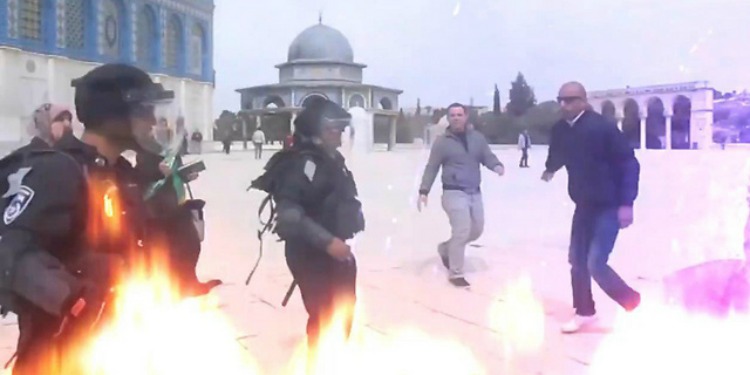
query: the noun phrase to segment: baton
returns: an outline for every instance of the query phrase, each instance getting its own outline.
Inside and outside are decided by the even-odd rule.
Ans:
[[[286,293],[281,305],[284,307],[286,306],[294,291],[298,284],[296,280],[293,280],[292,284],[291,284]]]

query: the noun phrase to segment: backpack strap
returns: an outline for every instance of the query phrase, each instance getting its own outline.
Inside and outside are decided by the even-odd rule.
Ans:
[[[273,233],[275,233],[276,213],[276,206],[273,197],[273,193],[269,193],[261,202],[258,209],[258,218],[262,228],[257,231],[257,236],[259,243],[259,252],[258,257],[253,267],[247,277],[244,285],[248,285],[258,268],[263,255],[263,235],[270,230]],[[309,156],[314,157],[316,156],[316,152],[312,150],[298,150],[292,149],[283,151],[279,155],[274,157],[282,158],[285,156],[289,157],[298,156]],[[274,164],[266,167],[267,170],[276,167],[280,164],[280,160],[276,159]],[[263,212],[268,206],[270,210],[266,221],[263,218]],[[246,189],[246,192],[253,188],[253,184]]]
[[[245,284],[247,287],[258,268],[263,255],[263,236],[268,230],[272,228],[275,221],[276,211],[274,202],[271,194],[268,194],[261,203],[258,210],[258,217],[262,227],[257,232],[257,236],[259,243],[259,254],[254,265],[246,279]],[[270,212],[267,221],[263,221],[262,213],[266,206],[270,206]]]

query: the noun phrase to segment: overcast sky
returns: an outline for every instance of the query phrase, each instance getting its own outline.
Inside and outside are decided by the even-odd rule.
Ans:
[[[354,50],[355,61],[367,64],[364,82],[405,90],[399,102],[402,107],[414,107],[419,97],[423,105],[444,106],[454,101],[468,102],[473,97],[476,104],[490,104],[494,82],[498,84],[505,102],[510,82],[519,71],[523,72],[541,100],[554,99],[559,85],[568,80],[580,80],[591,90],[708,79],[716,89],[727,90],[750,87],[750,0],[376,0],[215,0],[215,68],[218,74],[214,110],[239,110],[240,100],[234,89],[279,81],[274,65],[285,61],[289,44],[298,33],[317,22],[319,9],[323,11],[323,23],[338,29],[347,36]]]

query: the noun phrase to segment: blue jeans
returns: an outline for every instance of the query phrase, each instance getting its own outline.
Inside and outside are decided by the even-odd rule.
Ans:
[[[620,227],[616,208],[585,207],[577,206],[573,218],[569,256],[574,307],[577,315],[590,316],[596,313],[591,287],[592,277],[605,293],[624,308],[629,310],[635,307],[640,301],[640,295],[626,284],[621,278],[607,263],[614,246]]]

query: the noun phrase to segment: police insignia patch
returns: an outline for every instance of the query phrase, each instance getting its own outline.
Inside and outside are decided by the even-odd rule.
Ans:
[[[7,198],[16,195],[20,191],[23,180],[26,175],[30,172],[32,168],[28,167],[23,167],[25,168],[20,168],[15,172],[7,176],[8,185],[8,189],[2,196],[2,198]]]
[[[304,166],[304,173],[310,182],[312,182],[314,176],[316,171],[316,164],[310,160],[307,160]]]
[[[20,186],[19,190],[10,202],[4,211],[3,220],[5,225],[9,225],[19,217],[28,206],[34,197],[35,191],[26,186]]]

